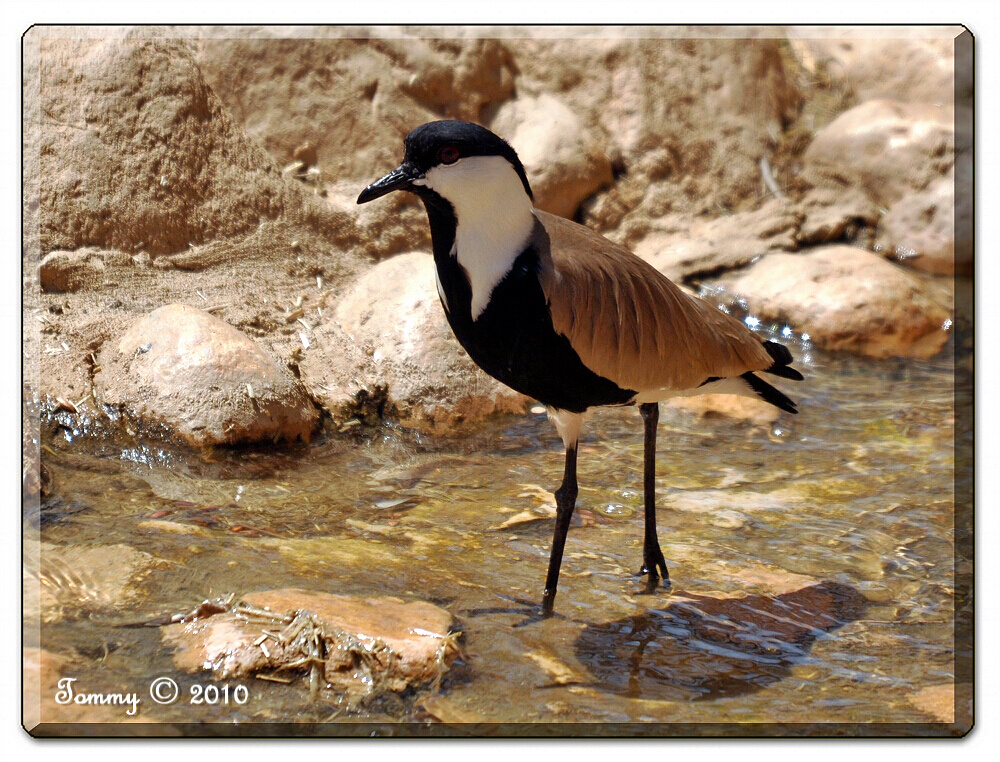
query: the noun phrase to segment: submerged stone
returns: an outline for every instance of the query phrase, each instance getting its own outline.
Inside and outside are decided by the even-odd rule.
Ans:
[[[68,619],[77,619],[97,614],[108,616],[126,610],[140,599],[139,584],[153,570],[166,564],[153,556],[123,544],[89,547],[56,545],[29,539],[24,542],[24,564],[22,568],[23,610],[26,618],[47,623]]]

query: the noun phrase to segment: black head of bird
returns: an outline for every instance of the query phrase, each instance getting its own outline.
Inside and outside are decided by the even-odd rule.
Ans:
[[[557,519],[543,598],[543,614],[552,613],[564,545],[577,495],[577,444],[584,416],[591,407],[638,404],[645,430],[644,473],[645,526],[642,574],[648,574],[646,592],[654,592],[661,577],[669,585],[668,569],[657,539],[655,512],[655,444],[659,400],[713,392],[759,397],[785,411],[796,413],[793,401],[754,373],[764,372],[795,381],[802,378],[785,346],[759,338],[743,323],[678,288],[648,263],[586,227],[535,209],[527,174],[512,147],[479,125],[450,120],[424,124],[406,135],[402,164],[359,194],[359,205],[399,189],[415,193],[424,202],[431,228],[438,292],[449,322],[460,344],[486,373],[546,406],[566,448],[564,479],[556,493]]]

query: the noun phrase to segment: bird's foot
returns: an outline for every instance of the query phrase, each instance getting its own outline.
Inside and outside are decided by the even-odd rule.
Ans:
[[[638,576],[648,575],[645,587],[641,594],[653,594],[657,588],[662,575],[664,589],[670,587],[670,581],[665,559],[658,544],[645,548],[644,557],[644,562]]]

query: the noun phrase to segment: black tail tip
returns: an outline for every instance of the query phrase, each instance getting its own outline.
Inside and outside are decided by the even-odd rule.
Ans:
[[[786,366],[793,362],[793,358],[789,349],[783,345],[770,340],[763,341],[764,348],[772,358],[776,365]]]
[[[788,348],[783,345],[773,341],[768,340],[763,342],[763,346],[773,360],[772,366],[763,371],[773,375],[792,380],[804,380],[802,374],[796,369],[789,367],[794,358]]]
[[[745,380],[750,387],[760,398],[786,412],[793,414],[798,414],[796,403],[779,390],[756,376],[751,372],[743,373],[741,378]]]

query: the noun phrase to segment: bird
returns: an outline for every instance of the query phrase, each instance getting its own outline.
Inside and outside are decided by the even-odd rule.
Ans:
[[[786,379],[803,380],[787,347],[760,337],[741,321],[681,289],[649,263],[587,227],[537,209],[526,171],[514,149],[503,139],[479,124],[445,119],[417,126],[405,138],[402,164],[361,191],[356,203],[365,204],[397,190],[413,193],[423,202],[430,226],[437,290],[445,315],[460,345],[483,371],[513,389],[543,404],[565,447],[563,481],[555,492],[556,518],[540,616],[552,616],[563,552],[578,493],[577,450],[582,425],[589,410],[605,406],[637,405],[644,425],[644,540],[641,576],[646,575],[645,594],[670,585],[666,562],[658,542],[655,509],[655,459],[660,400],[709,393],[727,393],[759,398],[789,413],[798,412],[791,398],[755,374],[762,372]]]

